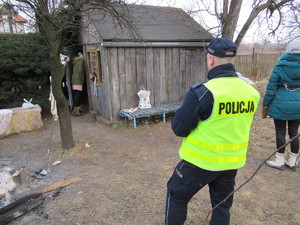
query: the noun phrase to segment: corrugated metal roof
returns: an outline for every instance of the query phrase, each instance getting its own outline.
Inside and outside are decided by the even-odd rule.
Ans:
[[[154,42],[163,41],[170,42],[174,41],[189,42],[200,42],[212,40],[212,35],[208,32],[190,16],[181,9],[177,8],[140,5],[130,5],[122,6],[118,5],[115,9],[119,12],[127,17],[133,23],[139,34],[139,38],[143,41]],[[119,21],[103,11],[94,9],[86,11],[88,16],[84,16],[83,22],[85,27],[92,24],[97,30],[103,41],[136,41],[128,27],[120,26]]]

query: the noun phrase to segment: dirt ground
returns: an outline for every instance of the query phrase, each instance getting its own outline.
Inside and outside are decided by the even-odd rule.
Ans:
[[[179,161],[178,150],[181,143],[181,138],[175,136],[170,127],[170,118],[164,124],[158,116],[158,123],[151,121],[147,124],[138,124],[137,129],[133,129],[132,125],[117,124],[113,126],[109,126],[96,122],[90,113],[80,117],[72,117],[72,122],[75,147],[70,150],[64,150],[60,148],[60,136],[58,122],[52,122],[51,117],[44,117],[44,128],[40,131],[9,136],[0,140],[0,167],[5,165],[18,169],[23,168],[28,178],[16,191],[18,192],[52,183],[61,179],[79,176],[82,180],[57,191],[53,191],[43,195],[45,199],[42,205],[9,224],[13,225],[164,225],[164,215],[166,184],[174,168]],[[232,215],[231,220],[232,225],[300,225],[299,170],[295,172],[287,168],[281,172],[263,165],[253,179],[235,193],[234,204],[231,211]],[[275,151],[275,133],[272,119],[261,120],[261,109],[259,109],[252,127],[251,138],[248,154],[247,165],[240,169],[236,180],[237,188],[255,173],[259,165]],[[203,188],[192,200],[189,205],[187,225],[203,224],[205,219],[211,209],[207,188]],[[258,89],[263,93],[265,84],[257,84]],[[43,176],[37,174],[42,170],[47,170],[47,175]],[[63,161],[57,165],[51,165],[58,160]]]

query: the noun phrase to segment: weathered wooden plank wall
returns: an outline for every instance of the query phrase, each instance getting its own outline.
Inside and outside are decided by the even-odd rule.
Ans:
[[[94,110],[107,119],[111,121],[115,121],[119,120],[118,113],[120,109],[128,108],[137,106],[139,102],[139,98],[136,93],[143,87],[151,92],[150,99],[152,106],[169,103],[183,101],[185,95],[191,86],[206,79],[207,71],[205,57],[200,55],[203,49],[197,48],[125,48],[115,47],[102,49],[102,62],[104,78],[104,85],[96,87],[98,95],[95,96],[93,82],[89,82],[90,108]],[[85,50],[88,51],[88,45]]]
[[[118,71],[118,52],[116,48],[114,48],[107,52],[110,54],[107,54],[108,58],[107,57],[108,64],[108,68],[110,80],[110,92],[111,98],[112,112],[119,111],[121,106],[120,95],[120,77]]]
[[[137,67],[136,60],[136,49],[134,48],[125,48],[125,71],[126,83],[120,84],[121,86],[125,86],[126,90],[126,96],[121,96],[121,98],[126,98],[126,102],[127,102],[126,108],[134,106],[137,106],[138,97],[137,94],[138,88],[141,84],[137,84],[137,80],[136,65]],[[113,112],[114,117],[116,120],[117,116],[117,112]],[[108,52],[112,49],[107,49]]]
[[[150,102],[153,104],[155,101],[155,84],[154,67],[154,52],[152,48],[147,48],[146,51],[146,79],[147,81],[146,86],[147,90],[151,92],[150,98]]]
[[[123,48],[119,48],[118,51],[118,70],[120,78],[119,84],[124,84],[126,83],[126,79],[125,62],[125,49]],[[122,109],[126,108],[128,104],[127,103],[127,99],[126,97],[122,97],[121,99],[120,97],[120,105],[121,109]],[[121,85],[119,86],[120,90],[120,96],[126,96],[126,87],[125,85]]]
[[[179,64],[180,78],[180,84],[179,88],[180,96],[184,96],[187,90],[186,87],[186,81],[187,83],[186,76],[186,62],[185,57],[186,59],[186,53],[185,49],[180,49],[180,60]]]
[[[120,109],[134,107],[138,105],[139,99],[136,93],[143,87],[151,92],[150,99],[152,106],[174,102],[183,101],[185,94],[193,84],[206,80],[206,70],[205,57],[201,56],[202,49],[186,48],[105,48],[106,56],[109,83],[109,87],[111,99],[111,112],[110,116],[114,122],[119,119],[118,113]],[[102,92],[99,101],[106,102],[105,92]],[[108,84],[105,79],[105,85]],[[102,104],[101,107],[107,107]]]
[[[171,71],[172,63],[172,48],[166,48],[165,53],[166,51],[165,66],[165,71],[166,77],[165,84],[165,92],[166,96],[165,99],[166,103],[171,102],[171,97],[173,94],[171,90],[172,88],[172,75]]]
[[[137,78],[137,83],[144,87],[148,86],[147,85],[146,68],[146,49],[144,48],[139,48],[137,49],[136,50],[136,60]]]
[[[156,49],[153,49],[153,65],[154,87],[154,91],[150,93],[154,95],[154,103],[152,101],[151,104],[156,104],[159,105],[160,103],[160,97],[161,89],[160,82],[161,78],[160,71],[160,64],[159,62],[161,61],[159,53],[159,49],[158,48],[154,48]]]
[[[110,52],[108,51],[102,51],[102,61],[104,78],[104,86],[101,86],[97,87],[99,90],[99,95],[97,99],[98,104],[100,103],[101,110],[102,114],[101,115],[105,118],[109,120],[113,120],[112,113],[111,115],[112,109],[112,103],[111,101],[112,97],[110,94],[111,84],[111,80],[110,78],[111,74],[109,65],[110,59]]]
[[[180,92],[180,88],[179,88],[181,84],[180,81],[180,49],[178,48],[172,48],[171,63],[171,92],[170,96],[171,96],[170,102],[175,102],[179,100],[182,96]]]

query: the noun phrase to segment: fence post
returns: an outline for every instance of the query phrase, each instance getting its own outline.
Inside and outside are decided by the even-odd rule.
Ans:
[[[251,76],[255,78],[256,80],[257,78],[257,74],[258,76],[257,71],[258,73],[257,68],[257,52],[256,54],[255,49],[254,47],[252,53],[251,68]]]

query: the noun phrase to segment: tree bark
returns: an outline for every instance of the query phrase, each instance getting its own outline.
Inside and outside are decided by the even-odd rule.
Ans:
[[[220,18],[222,27],[223,27],[227,19],[228,14],[229,12],[228,13],[229,4],[229,0],[224,0],[223,3],[223,8],[221,16],[222,15]]]
[[[60,61],[60,58],[58,53],[51,53],[50,57],[52,68],[51,67],[52,83],[52,88],[53,94],[57,103],[58,114],[60,126],[61,146],[63,148],[69,149],[74,147],[73,135],[72,128],[71,120],[69,111],[69,107],[67,103],[66,99],[62,91],[61,84],[63,79],[64,73],[64,69]],[[50,46],[51,46],[56,43],[51,44],[50,42]],[[53,49],[51,48],[55,49],[55,47],[50,48]]]
[[[54,21],[58,21],[55,14],[49,12],[48,4],[48,0],[38,0],[35,10],[37,23],[39,30],[41,34],[44,38],[49,48],[50,52],[51,73],[52,79],[52,91],[56,101],[60,127],[61,145],[62,148],[69,149],[74,147],[72,127],[68,104],[62,90],[61,86],[64,75],[64,68],[60,61],[60,54],[63,46],[63,42],[65,38],[66,27],[59,27],[61,26]]]
[[[226,20],[223,21],[222,33],[222,37],[225,37],[229,39],[233,40],[234,34],[235,33],[238,20],[242,4],[242,0],[232,0],[230,4],[229,12],[226,16]]]

